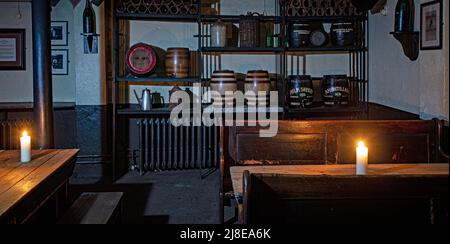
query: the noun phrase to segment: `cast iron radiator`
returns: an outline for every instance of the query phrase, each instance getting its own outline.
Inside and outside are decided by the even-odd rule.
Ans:
[[[169,118],[154,118],[152,119],[143,119],[138,121],[139,135],[139,166],[141,171],[162,171],[173,170],[196,169],[214,169],[219,166],[220,146],[219,148],[220,135],[220,131],[219,127],[193,126],[186,126],[174,127],[171,123]]]
[[[32,127],[32,121],[28,120],[5,120],[0,122],[0,149],[5,150],[12,150],[20,148],[20,138],[22,131],[27,130],[30,134]]]

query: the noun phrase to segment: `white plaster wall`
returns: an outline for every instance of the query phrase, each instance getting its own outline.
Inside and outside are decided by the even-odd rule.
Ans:
[[[0,2],[0,28],[26,28],[26,71],[0,71],[0,102],[33,102],[33,71],[32,36],[32,28],[31,3],[21,2],[20,7],[22,15],[21,19],[16,18],[18,11],[18,3],[10,2]],[[69,64],[69,76],[53,76],[53,97],[55,102],[75,102],[75,86],[73,62]],[[52,20],[59,21],[69,21],[69,32],[73,33],[72,28],[73,15],[72,12],[72,5],[69,0],[62,0],[52,11]],[[57,49],[69,49],[69,59],[73,61],[72,42],[72,35],[69,35],[69,45],[66,47],[51,47]]]
[[[384,16],[380,14],[370,16],[370,97],[371,101],[415,113],[420,114],[422,118],[427,119],[435,117],[443,118],[448,120],[448,1],[443,1],[446,15],[444,26],[444,39],[445,47],[443,50],[425,51],[421,51],[417,61],[410,61],[404,54],[401,46],[399,42],[395,40],[389,32],[393,31],[395,10],[396,1],[388,1],[388,16]],[[430,0],[417,0],[415,4],[416,16],[415,21],[416,30],[420,30],[420,4]]]
[[[97,30],[98,34],[100,34],[99,45],[99,54],[84,54],[83,43],[83,38],[80,34],[83,32],[82,21],[83,13],[85,6],[82,2],[73,9],[74,23],[74,49],[76,62],[75,67],[76,76],[75,80],[76,86],[76,105],[102,105],[107,104],[107,94],[105,70],[104,64],[105,66],[104,43],[105,32],[104,21],[104,3],[98,7],[93,5],[96,14]]]
[[[388,2],[388,17],[380,14],[370,16],[370,45],[369,49],[370,59],[370,92],[369,96],[371,101],[383,104],[414,113],[418,114],[420,110],[419,106],[420,102],[420,95],[419,91],[420,87],[419,66],[419,62],[410,61],[404,54],[400,43],[389,33],[393,31],[394,27],[394,14],[396,2],[392,0]],[[416,11],[416,23],[419,23],[418,18],[418,11]]]
[[[444,99],[443,103],[444,107],[444,115],[447,119],[447,121],[450,116],[449,115],[449,92],[450,88],[449,83],[450,76],[449,71],[449,50],[450,52],[449,45],[450,41],[449,30],[449,10],[448,1],[446,1],[445,6],[445,26],[444,30],[445,30],[444,52],[445,58],[444,79],[445,79],[443,93]]]
[[[449,80],[448,67],[448,58],[449,54],[448,45],[449,40],[448,23],[448,16],[449,10],[448,1],[443,1],[444,5],[444,15],[446,16],[444,22],[444,48],[441,50],[436,50],[422,51],[419,61],[420,63],[420,85],[421,95],[420,106],[421,108],[420,113],[422,118],[430,118],[437,117],[445,119],[448,119],[448,86]],[[421,1],[423,2],[429,2],[428,1]]]
[[[0,71],[0,102],[33,102],[33,74],[32,70],[33,66],[32,51],[32,36],[31,3],[20,3],[22,15],[21,19],[16,19],[17,11],[17,3],[7,2],[0,2],[0,28],[26,28],[26,71]]]
[[[53,8],[52,13],[52,21],[68,21],[68,46],[53,46],[52,49],[65,49],[69,51],[69,56],[68,75],[54,75],[52,79],[53,81],[53,92],[54,100],[60,102],[75,102],[75,54],[73,46],[74,46],[74,36],[76,36],[73,27],[73,6],[71,1],[66,0],[62,0]]]

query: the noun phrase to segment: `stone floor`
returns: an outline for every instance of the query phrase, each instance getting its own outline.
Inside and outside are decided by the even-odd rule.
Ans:
[[[130,172],[113,184],[106,183],[97,181],[93,178],[84,178],[76,177],[71,179],[71,198],[74,199],[83,192],[100,191],[119,191],[124,192],[123,219],[123,223],[154,224],[214,224],[218,223],[219,200],[218,196],[219,188],[219,171],[215,171],[205,179],[201,180],[201,172],[197,170],[185,171],[148,173],[142,176],[135,172]]]

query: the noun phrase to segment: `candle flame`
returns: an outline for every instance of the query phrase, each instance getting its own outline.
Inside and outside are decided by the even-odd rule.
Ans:
[[[28,132],[26,131],[24,131],[22,135],[23,137],[27,137],[28,136]]]
[[[366,147],[364,141],[359,141],[358,143],[358,147]]]

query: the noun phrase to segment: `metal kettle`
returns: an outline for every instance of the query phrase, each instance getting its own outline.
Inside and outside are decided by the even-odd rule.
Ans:
[[[139,104],[142,111],[150,111],[152,108],[152,94],[150,90],[151,89],[145,89],[142,91],[142,95],[140,99],[136,91],[137,90],[133,90],[137,99]]]

